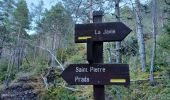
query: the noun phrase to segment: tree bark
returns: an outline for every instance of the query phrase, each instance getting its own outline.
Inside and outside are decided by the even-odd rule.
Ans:
[[[100,10],[103,11],[103,0],[100,0],[100,4],[99,7],[100,5]]]
[[[152,52],[151,59],[150,74],[150,82],[153,82],[154,80],[154,79],[153,73],[155,64],[156,52],[155,54],[156,50],[156,34],[158,33],[157,30],[157,13],[156,15],[157,11],[157,1],[156,0],[152,0],[152,28],[153,26],[152,35]]]
[[[107,43],[107,48],[106,46],[108,53],[108,62],[111,63],[112,63],[112,58],[111,51],[110,47],[111,49],[111,44],[109,43]]]
[[[15,61],[15,57],[14,57],[16,54],[14,49],[13,52],[11,56],[11,59],[9,60],[7,73],[6,72],[5,85],[6,86],[8,87],[9,85],[10,79],[11,81],[11,76],[12,74]]]
[[[54,56],[54,46],[55,42],[54,44],[55,40],[54,37],[55,39],[55,33],[52,38],[52,46],[51,51]],[[55,58],[51,57],[51,65],[53,68],[54,64],[54,59]]]
[[[121,48],[121,42],[116,42],[116,63],[121,63],[122,62],[120,50]],[[120,0],[115,0],[115,9],[116,21],[119,22],[120,22],[120,10],[119,6]]]
[[[20,39],[21,29],[21,25],[19,28],[17,40],[17,45],[16,43],[17,47],[17,51],[16,55],[17,59],[17,70],[19,73],[20,63],[20,51],[21,53],[20,46]]]
[[[10,69],[11,65],[10,67],[13,57],[12,59],[13,55],[12,52],[9,58],[8,65],[5,78],[5,83],[4,81],[5,86],[8,86],[8,81],[7,81],[9,74],[8,76]]]
[[[140,1],[139,0],[135,0],[135,4],[136,8],[135,10],[136,16],[136,26],[137,24],[136,30],[138,42],[139,49],[140,61],[143,73],[145,71],[146,61],[146,54],[145,47],[144,36],[143,31],[142,18],[140,5]]]
[[[1,59],[3,51],[4,44],[5,40],[5,38],[4,36],[1,42],[0,51],[0,59]]]
[[[89,16],[90,20],[89,18],[91,24],[92,22],[93,24],[93,13],[92,9],[93,11],[92,6],[92,0],[89,0],[90,11]]]
[[[54,56],[56,56],[56,43],[57,37],[57,33],[54,33],[52,41],[52,51],[51,51]],[[55,65],[55,61],[53,57],[51,55],[51,66],[54,67]]]
[[[33,60],[34,64],[36,59],[36,54],[37,48],[35,45],[33,54],[33,58],[34,62]]]

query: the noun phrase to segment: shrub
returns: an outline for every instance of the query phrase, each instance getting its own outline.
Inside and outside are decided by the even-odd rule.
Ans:
[[[50,88],[49,90],[47,90],[43,93],[42,94],[41,96],[40,94],[40,100],[76,100],[76,98],[73,92],[70,91],[65,89],[66,88],[60,87],[54,87]]]

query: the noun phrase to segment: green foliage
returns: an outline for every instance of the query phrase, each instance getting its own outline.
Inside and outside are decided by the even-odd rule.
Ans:
[[[163,49],[170,50],[170,27],[168,30],[167,28],[167,33],[161,34],[158,38],[158,45],[162,47]]]
[[[168,34],[163,33],[163,34],[158,35],[157,38],[156,53],[156,58],[155,62],[154,71],[159,71],[166,70],[163,68],[168,67],[169,61],[169,50],[170,50],[169,46],[168,42],[169,44],[170,39]],[[152,40],[150,39],[146,41],[146,61],[147,65],[146,67],[146,71],[149,72],[150,68],[150,64],[151,58],[150,60],[151,56],[151,51],[150,47],[153,47],[151,46],[152,44]]]
[[[170,89],[168,88],[164,89],[161,93],[160,95],[159,93],[160,97],[159,100],[168,100],[170,97],[170,92],[169,94]]]
[[[69,63],[80,63],[84,62],[85,57],[84,59],[85,51],[85,45],[81,44],[75,45],[76,44],[71,44],[66,48],[61,48],[57,49],[57,58],[60,62],[64,62],[69,61]]]
[[[79,45],[75,46],[74,51],[72,51],[76,53],[74,54],[73,55],[69,57],[68,61],[70,62],[68,63],[85,63],[86,60],[85,55],[85,45],[81,44],[77,44]]]
[[[126,55],[127,56],[134,56],[138,55],[138,45],[137,40],[135,34],[136,33],[132,33],[123,41],[122,46],[122,54]]]
[[[13,30],[18,33],[16,34],[25,38],[28,38],[29,36],[26,31],[26,29],[29,29],[30,20],[29,19],[29,11],[27,7],[27,4],[25,0],[20,0],[17,2],[16,9],[14,9],[13,15],[13,17],[14,15]]]
[[[6,58],[6,61],[2,61],[1,59],[0,64],[0,84],[4,84],[3,83],[5,80],[6,75],[8,67],[8,61]],[[15,70],[12,70],[10,78],[10,81],[14,80],[16,77],[16,69],[12,68]],[[14,65],[13,67],[15,67]],[[9,74],[9,73],[8,72],[8,74]]]
[[[166,32],[169,36],[170,34],[170,24],[169,27],[166,28]]]
[[[68,60],[66,59],[70,59],[69,58],[73,53],[74,52],[70,51],[70,49],[74,51],[73,48],[71,48],[71,47],[67,49],[63,48],[59,48],[57,51],[57,58],[60,62],[64,62]],[[69,53],[68,54],[68,52],[69,52]]]
[[[43,73],[45,68],[49,67],[48,65],[49,61],[49,57],[47,56],[48,52],[44,51],[46,52],[40,50],[37,48],[36,54],[34,59],[34,48],[32,47],[30,47],[26,49],[28,50],[27,52],[24,58],[23,57],[22,65],[20,67],[20,71],[24,73],[30,73],[30,75],[38,76],[42,74]]]
[[[132,21],[134,17],[134,14],[132,10],[129,6],[126,6],[120,9],[123,19],[126,19],[131,20]],[[126,20],[126,21],[127,21],[128,20]]]
[[[165,67],[165,69],[169,68],[170,61],[169,57],[170,49],[170,28],[167,28],[167,32],[163,34],[159,35],[158,40],[157,44],[158,43],[157,51],[159,51],[155,54],[157,54],[157,60],[156,61],[158,65],[163,67],[163,70]]]
[[[72,92],[62,87],[55,87],[51,88],[43,93],[41,97],[40,95],[40,99],[43,100],[76,100],[76,98],[74,92]]]
[[[76,64],[80,63],[79,64],[86,62],[85,61],[84,62],[85,58],[83,60],[83,55],[74,55],[76,56],[72,56],[69,60],[70,63],[76,63],[74,64],[78,63]]]
[[[6,62],[2,63],[1,61],[0,68],[0,84],[3,84],[4,79],[5,81],[6,72],[8,67],[8,63]]]
[[[152,41],[149,36],[148,32],[150,32],[151,27],[150,14],[148,10],[149,5],[142,5],[142,9],[143,20],[143,26],[145,35],[146,45],[146,59],[147,61],[146,72],[141,72],[140,66],[140,58],[138,54],[137,38],[135,32],[131,33],[122,43],[122,47],[121,49],[122,53],[123,63],[128,63],[130,67],[130,72],[131,84],[129,88],[121,86],[106,86],[106,98],[112,100],[112,99],[117,100],[168,100],[170,97],[169,89],[170,83],[169,74],[170,76],[170,59],[169,55],[170,47],[170,28],[167,28],[167,32],[164,34],[157,34],[156,59],[156,64],[154,67],[154,77],[161,77],[161,79],[155,79],[155,86],[151,86],[148,80],[150,67],[151,49]],[[78,63],[86,63],[86,49],[84,44],[74,44],[73,27],[72,16],[76,16],[79,21],[87,21],[88,11],[89,13],[89,8],[85,9],[87,5],[83,5],[88,2],[79,0],[64,0],[64,3],[59,3],[52,7],[51,9],[47,10],[43,13],[43,7],[41,2],[38,8],[36,8],[38,13],[39,19],[36,20],[38,24],[37,32],[43,33],[42,34],[38,34],[31,38],[28,44],[31,44],[42,47],[46,49],[51,50],[51,40],[55,33],[56,36],[56,45],[57,49],[55,53],[59,62]],[[21,68],[21,73],[33,75],[40,76],[49,65],[49,59],[51,56],[46,50],[42,50],[38,48],[36,52],[34,46],[26,45],[28,47],[24,51],[29,62],[29,64],[24,57]],[[92,100],[93,96],[92,86],[75,86],[76,89],[81,90],[79,91],[73,92],[63,87],[53,87],[46,90],[40,95],[40,99],[43,100]],[[11,9],[7,9],[8,13],[14,14],[14,23],[16,24],[11,24],[11,20],[6,16],[3,23],[6,28],[8,32],[2,34],[0,35],[8,37],[7,33],[12,33],[13,31],[11,27],[15,29],[21,28],[21,34],[25,34],[24,33],[25,28],[29,28],[29,22],[28,18],[29,12],[25,0],[17,0],[17,4],[16,8]],[[122,6],[120,10],[121,12],[121,20],[128,26],[132,29],[136,28],[136,24],[134,19],[134,13],[130,7],[126,6]],[[8,65],[8,61],[4,63],[0,63],[0,84],[2,84],[5,78],[6,73]],[[62,70],[56,70],[56,76],[55,85],[63,84],[63,80],[60,76]],[[105,17],[105,21],[113,21],[115,15],[110,13]],[[67,11],[75,10],[79,6],[74,6],[81,3],[77,12],[72,15]],[[114,58],[114,43],[110,46],[111,48],[111,54]],[[15,79],[16,68],[15,66],[12,75],[12,79]],[[105,53],[109,50],[104,50],[104,57],[109,57],[107,53]],[[9,48],[4,47],[4,51]],[[33,58],[35,52],[35,60]],[[104,58],[107,62],[108,58]],[[162,32],[159,26],[158,29]],[[145,8],[146,6],[146,11],[143,11]],[[57,44],[60,40],[59,46]],[[64,6],[62,5],[68,3]]]
[[[71,28],[70,30],[71,25],[70,27],[71,21],[71,17],[62,5],[61,3],[58,3],[49,10],[46,10],[39,26],[46,32],[58,34],[62,34],[61,35],[66,33],[70,33]]]
[[[17,7],[14,13],[15,21],[16,19],[17,23],[21,29],[28,28],[29,26],[29,18],[28,17],[29,11],[27,7],[27,4],[25,0],[19,0],[18,5],[17,3]]]
[[[21,71],[27,73],[25,72],[29,72],[31,76],[32,75],[37,76],[41,75],[48,66],[48,60],[46,60],[43,58],[38,57],[35,61],[32,61],[30,58],[29,61],[33,63],[31,65],[29,64],[28,63],[25,59],[21,67]]]
[[[10,0],[4,0],[0,2],[0,40],[1,42],[0,45],[4,44],[3,43],[3,42],[8,42],[12,40],[11,38],[10,40],[9,32],[13,31],[12,30],[12,20],[11,22],[12,15],[14,8],[14,7],[10,5],[14,5],[14,1],[12,0],[8,1]],[[2,42],[1,40],[2,40],[4,41]]]

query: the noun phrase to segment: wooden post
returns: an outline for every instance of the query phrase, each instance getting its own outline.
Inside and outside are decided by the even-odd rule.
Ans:
[[[89,64],[98,63],[103,63],[103,42],[94,42],[90,40],[92,39],[89,39],[87,43],[87,59],[89,63]],[[93,89],[94,100],[105,100],[104,85],[95,85],[94,84]],[[102,21],[103,12],[101,11],[94,11],[93,14],[93,23],[101,23]]]
[[[104,85],[129,85],[130,81],[129,72],[129,66],[126,64],[103,64],[103,42],[120,41],[122,41],[131,31],[131,29],[127,27],[127,26],[120,22],[104,23],[102,23],[102,19],[103,13],[102,11],[94,11],[93,14],[93,23],[87,24],[76,24],[75,27],[75,42],[78,43],[87,43],[87,60],[90,64],[71,64],[62,72],[62,76],[67,83],[71,85],[94,85],[93,90],[94,100],[105,100],[105,89]],[[101,71],[92,71],[93,68],[102,69],[104,69]]]

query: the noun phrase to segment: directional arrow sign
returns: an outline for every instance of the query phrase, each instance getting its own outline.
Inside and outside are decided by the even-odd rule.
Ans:
[[[63,71],[62,75],[61,75],[66,82],[70,85],[113,85],[111,84],[120,85],[129,85],[130,81],[129,70],[129,66],[126,64],[90,64],[92,65],[86,64],[71,64]]]
[[[98,23],[82,24],[76,24],[75,27],[75,42],[78,43],[82,43],[87,42],[87,39],[91,39],[93,41],[109,42],[114,41],[122,41],[131,31],[131,29],[121,22],[109,22],[105,23]]]

